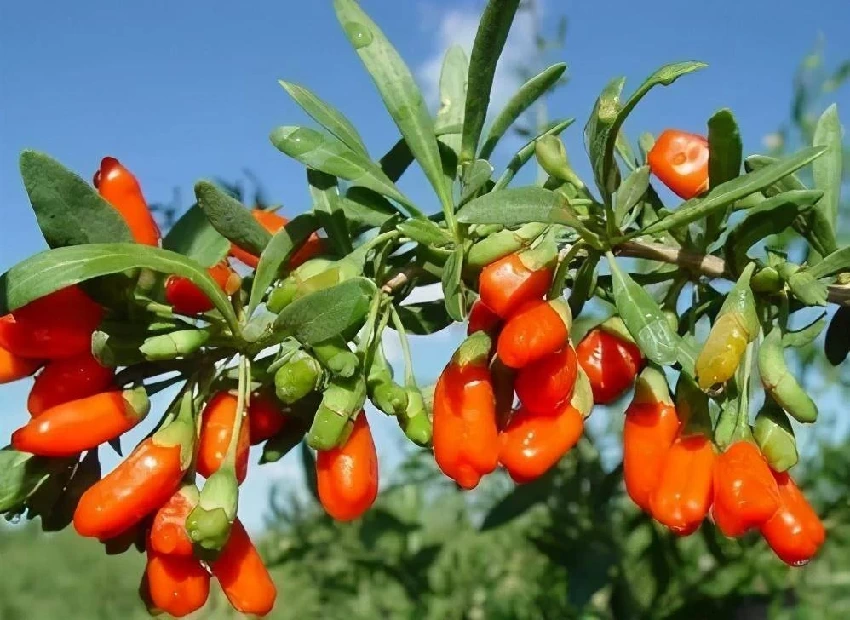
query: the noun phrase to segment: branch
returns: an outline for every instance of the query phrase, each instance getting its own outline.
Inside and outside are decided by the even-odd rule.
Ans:
[[[615,247],[614,251],[617,255],[657,261],[678,265],[697,274],[712,278],[723,278],[732,280],[733,276],[727,271],[725,261],[718,256],[700,254],[685,250],[661,244],[635,241],[627,241]],[[850,285],[830,284],[828,288],[828,301],[835,304],[846,306],[850,306]]]

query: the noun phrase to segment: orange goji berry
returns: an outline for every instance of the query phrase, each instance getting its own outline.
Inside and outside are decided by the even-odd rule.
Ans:
[[[465,489],[472,489],[478,484],[482,476],[493,471],[497,467],[499,447],[494,394],[491,375],[488,366],[488,357],[492,344],[490,338],[483,332],[478,332],[463,343],[441,374],[435,388],[433,414],[433,443],[435,460],[442,471]]]
[[[550,285],[553,274],[550,262],[538,260],[534,250],[510,254],[484,267],[479,278],[479,290],[481,301],[501,318],[507,319],[524,303],[534,300],[542,300]]]
[[[378,463],[376,450],[365,414],[362,410],[355,420],[351,433],[343,445],[330,450],[318,452],[316,465],[319,499],[326,512],[335,519],[341,521],[348,521],[358,518],[370,508],[377,496],[378,484]]]
[[[229,392],[218,392],[210,400],[202,413],[202,417],[196,466],[199,474],[207,478],[220,468],[229,447],[238,411],[238,398]],[[241,484],[247,474],[248,460],[250,445],[249,424],[244,420],[239,425],[239,432],[235,467],[237,479]]]
[[[478,331],[483,331],[491,334],[499,325],[501,320],[499,316],[488,307],[480,299],[475,301],[471,309],[468,320],[467,335],[471,335]]]
[[[37,416],[49,409],[58,405],[97,394],[107,389],[114,379],[114,370],[101,365],[89,351],[72,358],[50,361],[35,379],[27,401],[28,410],[32,416]]]
[[[198,559],[190,556],[165,555],[148,550],[146,569],[146,584],[150,600],[154,607],[175,617],[183,617],[203,607],[209,597],[210,575]]]
[[[165,300],[173,307],[175,312],[187,315],[199,314],[213,310],[214,304],[200,288],[187,278],[180,276],[171,275],[166,280],[164,287]],[[241,284],[239,277],[229,266],[225,260],[209,268],[208,272],[222,290],[229,296],[235,293]]]
[[[626,490],[631,499],[644,511],[650,511],[650,496],[658,485],[667,454],[677,435],[680,425],[663,373],[649,366],[639,376],[634,397],[625,414],[623,441],[623,471]]]
[[[817,552],[825,539],[825,532],[823,524],[816,513],[797,486],[788,474],[772,472],[779,489],[780,507],[772,517],[760,528],[763,536],[772,549],[783,562],[793,566],[801,566],[807,563]]]
[[[0,385],[13,382],[31,375],[36,372],[43,362],[18,356],[0,346]]]
[[[199,492],[195,484],[185,484],[176,492],[157,511],[153,519],[148,537],[148,549],[160,554],[189,556],[193,555],[193,543],[189,536],[186,527],[187,518],[199,501]]]
[[[160,231],[149,209],[138,181],[135,176],[114,157],[104,157],[101,162],[100,168],[94,175],[93,184],[103,198],[113,206],[123,217],[134,239],[138,243],[153,246],[158,246],[160,238]]]
[[[634,381],[643,361],[640,350],[635,344],[618,337],[604,329],[598,328],[590,331],[579,343],[576,348],[579,363],[587,375],[592,389],[595,403],[606,404],[616,400]]]
[[[499,435],[500,444],[499,461],[516,483],[530,482],[546,472],[577,443],[582,434],[584,426],[582,414],[570,403],[560,405],[559,410],[540,413],[531,411],[523,407],[516,411],[504,429]]]
[[[58,405],[45,411],[12,434],[12,445],[17,450],[43,456],[58,457],[75,455],[98,446],[119,436],[135,427],[148,413],[150,404],[144,388],[122,391],[116,390],[102,393]]]
[[[682,199],[689,199],[699,195],[709,188],[709,147],[707,139],[702,136],[677,130],[669,129],[661,133],[647,156],[647,162],[652,173],[665,185]]]
[[[714,470],[714,504],[712,512],[716,524],[727,538],[740,536],[750,529],[761,527],[772,517],[780,507],[781,501],[779,489],[772,473],[756,445],[748,441],[742,440],[732,444],[717,458]]]
[[[564,300],[530,302],[521,307],[506,323],[499,335],[497,347],[499,357],[505,365],[514,368],[521,368],[529,364],[561,349],[569,340],[570,314],[569,309]]]
[[[576,351],[569,345],[521,368],[517,374],[515,385],[516,393],[524,407],[530,411],[541,413],[556,413],[571,396],[577,377],[577,370]]]
[[[653,518],[666,526],[677,535],[686,536],[697,530],[710,510],[713,493],[713,472],[716,456],[715,448],[710,439],[700,433],[686,437],[679,437],[670,448],[663,462],[658,483],[650,494],[649,504]]]
[[[273,581],[259,554],[250,539],[241,522],[237,519],[233,524],[229,539],[218,557],[210,566],[213,574],[218,580],[231,605],[240,613],[261,616],[267,615],[274,607],[277,591]]]

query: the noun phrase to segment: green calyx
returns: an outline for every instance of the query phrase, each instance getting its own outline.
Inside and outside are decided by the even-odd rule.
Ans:
[[[589,379],[583,369],[579,366],[577,370],[576,381],[570,403],[585,419],[589,417],[592,412],[594,404],[592,389]]]
[[[142,386],[136,388],[124,391],[122,397],[125,402],[125,416],[129,419],[136,421],[140,421],[146,417],[150,410],[150,401],[144,387]]]
[[[311,350],[316,359],[333,374],[344,378],[352,376],[358,368],[360,363],[358,356],[350,350],[342,336],[338,336],[318,344],[312,345]]]
[[[291,405],[299,400],[317,388],[321,381],[322,371],[319,362],[306,352],[298,351],[276,371],[274,376],[275,392],[279,400],[285,404]]]
[[[758,356],[758,365],[760,377],[765,390],[781,408],[798,421],[804,423],[812,423],[817,419],[818,413],[817,406],[797,380],[786,364],[780,329],[776,327],[767,334],[759,349]]]
[[[707,394],[700,389],[695,380],[685,372],[681,372],[676,385],[674,401],[677,413],[683,425],[681,433],[683,437],[701,435],[712,438],[712,426],[709,408],[709,400]]]
[[[391,369],[384,356],[380,346],[375,348],[368,370],[367,379],[367,391],[369,399],[379,410],[388,415],[397,416],[402,415],[408,406],[408,394],[403,387],[395,383]]]
[[[487,265],[510,254],[520,251],[529,246],[541,235],[546,231],[548,225],[541,223],[528,223],[515,230],[503,230],[493,234],[472,245],[467,255],[466,267],[473,271],[478,271]]]
[[[744,331],[748,342],[753,342],[760,332],[760,325],[756,309],[754,296],[751,287],[751,280],[756,264],[751,261],[746,267],[725,299],[718,314],[718,319],[725,314],[730,313],[740,315],[739,323]]]
[[[169,333],[150,337],[138,348],[147,361],[157,361],[168,360],[193,354],[206,344],[210,337],[210,333],[204,330],[187,329],[174,331]]]
[[[750,285],[752,290],[761,293],[776,293],[783,289],[783,280],[778,271],[774,267],[768,266],[761,269],[751,277]]]
[[[602,322],[597,328],[619,339],[632,344],[636,343],[622,320],[619,316],[615,315]]]
[[[407,405],[399,419],[399,423],[407,438],[415,444],[425,448],[431,444],[433,432],[433,426],[421,392],[417,387],[409,387],[405,389]]]
[[[307,445],[316,450],[330,450],[342,444],[350,433],[354,419],[363,408],[366,398],[366,382],[364,377],[359,374],[350,378],[333,378],[324,392],[322,399],[307,435]]]
[[[553,135],[543,135],[535,141],[535,153],[538,163],[549,176],[579,188],[585,187],[583,183],[570,167],[565,147],[559,136]]]
[[[186,521],[186,529],[195,546],[205,558],[217,554],[223,547],[229,538],[232,525],[236,517],[238,506],[238,482],[233,467],[225,465],[210,476],[201,492],[197,506],[191,511]]]
[[[187,471],[191,465],[194,454],[195,431],[194,408],[191,392],[186,391],[181,399],[177,415],[152,435],[151,440],[156,446],[169,447],[179,446],[181,450],[181,466],[183,471]]]
[[[558,298],[547,302],[554,311],[559,315],[563,322],[568,333],[571,332],[573,319],[572,315],[572,311],[568,303],[562,298]]]
[[[797,463],[799,458],[794,432],[786,413],[774,402],[769,397],[756,417],[753,432],[754,438],[769,465],[774,471],[781,472],[787,471]]]
[[[545,235],[539,243],[519,253],[518,257],[520,261],[525,267],[531,271],[538,271],[542,269],[553,267],[557,261],[558,253],[558,248],[552,233]]]
[[[462,367],[470,365],[486,366],[493,348],[493,342],[489,335],[484,332],[480,331],[468,337],[457,349],[452,358],[452,363]]]
[[[631,404],[658,404],[673,405],[673,401],[671,397],[667,381],[664,374],[660,369],[653,365],[648,365],[638,376],[636,380],[633,400]]]

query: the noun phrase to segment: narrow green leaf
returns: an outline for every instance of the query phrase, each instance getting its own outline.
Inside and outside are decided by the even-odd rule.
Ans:
[[[825,194],[818,205],[832,226],[836,227],[840,198],[840,193],[842,181],[842,157],[843,153],[842,130],[838,116],[837,105],[833,104],[822,114],[816,126],[813,141],[813,146],[822,146],[828,150],[813,165],[813,175],[815,188],[822,190]]]
[[[445,307],[448,314],[454,320],[459,322],[465,320],[466,316],[466,309],[462,275],[464,252],[462,247],[457,247],[448,258],[443,272],[442,283]]]
[[[428,220],[407,220],[398,224],[398,229],[402,235],[409,238],[418,243],[428,246],[438,246],[453,242],[454,239],[447,230]]]
[[[727,109],[721,109],[712,116],[708,122],[709,162],[709,171],[710,187],[713,188],[739,176],[743,157],[743,147],[737,123],[731,111]]]
[[[404,138],[400,138],[379,161],[379,165],[384,174],[393,182],[396,182],[404,173],[414,161],[414,156]]]
[[[304,442],[300,443],[300,459],[303,472],[307,487],[315,501],[319,502],[318,485],[318,481],[316,467],[316,459],[311,448]]]
[[[336,15],[350,42],[357,52],[378,89],[388,111],[437,194],[442,205],[447,208],[452,204],[451,190],[444,176],[432,119],[428,111],[421,93],[408,67],[377,25],[365,14],[354,0],[334,0]]]
[[[815,265],[807,269],[808,273],[818,279],[830,276],[843,271],[850,271],[850,246],[838,250],[828,255],[822,260]]]
[[[170,251],[143,245],[127,244],[91,244],[59,248],[39,253],[14,266],[0,277],[0,314],[5,314],[64,287],[102,276],[139,268],[146,268],[166,274],[174,274],[185,277],[194,283],[211,300],[234,330],[238,324],[232,307],[222,290],[203,267],[181,255]]]
[[[368,158],[368,152],[361,137],[351,122],[337,109],[320,98],[307,88],[297,84],[280,80],[280,84],[302,109],[319,124],[351,149]]]
[[[477,159],[465,165],[462,181],[463,187],[460,200],[461,204],[465,203],[489,181],[493,172],[493,166],[487,161],[483,159]]]
[[[778,180],[810,163],[826,151],[824,147],[808,147],[791,156],[717,186],[704,197],[688,200],[677,209],[645,229],[642,234],[654,234],[691,223],[731,204],[741,198],[770,186]]]
[[[213,228],[226,238],[241,248],[259,257],[271,238],[271,234],[262,227],[252,216],[249,210],[240,202],[209,181],[201,181],[196,184],[194,189],[198,205],[206,216]]]
[[[618,132],[618,133],[615,145],[616,152],[618,153],[626,166],[633,172],[638,168],[637,159],[631,146],[623,131]]]
[[[345,255],[351,252],[353,248],[349,228],[340,201],[338,184],[336,178],[320,171],[308,168],[307,173],[308,186],[313,203],[313,211],[320,227],[324,228],[328,236],[328,240],[336,254]]]
[[[684,61],[663,66],[648,77],[623,106],[620,105],[619,99],[625,79],[615,80],[609,83],[597,101],[592,115],[585,130],[585,140],[591,160],[597,185],[604,194],[612,195],[619,183],[619,176],[614,159],[614,152],[617,138],[624,121],[644,96],[657,85],[667,86],[675,82],[678,78],[708,66],[704,63],[695,61]]]
[[[449,179],[453,180],[457,174],[458,164],[460,157],[464,111],[467,93],[468,59],[461,46],[455,45],[447,49],[441,70],[439,87],[440,91],[440,107],[435,118],[435,131],[439,143],[452,152],[453,156],[453,166],[444,164],[444,172]]]
[[[409,334],[418,335],[429,335],[444,329],[453,323],[452,317],[448,314],[444,301],[441,299],[414,304],[402,305],[397,308],[402,324]]]
[[[18,508],[55,472],[59,471],[63,466],[67,466],[67,459],[50,459],[8,449],[1,449],[0,454],[0,513]]]
[[[369,228],[380,228],[391,218],[399,213],[392,203],[376,192],[362,187],[355,187],[348,188],[344,196],[340,198],[340,205],[347,219],[351,222]]]
[[[461,154],[461,164],[474,159],[488,109],[491,95],[493,81],[498,60],[501,55],[511,26],[520,4],[520,0],[489,0],[482,16],[475,38],[470,58],[468,78],[468,91],[465,108]]]
[[[733,273],[740,273],[748,259],[746,254],[752,246],[771,235],[778,234],[790,227],[798,216],[813,205],[820,196],[820,192],[809,190],[797,190],[782,193],[763,201],[756,207],[748,212],[744,219],[729,232],[724,248],[726,258]]]
[[[813,342],[827,326],[826,311],[822,315],[809,324],[797,330],[791,331],[792,330],[785,331],[782,335],[782,346],[796,348],[807,346]]]
[[[825,338],[824,349],[825,355],[827,359],[833,366],[837,366],[844,362],[850,352],[850,307],[846,306],[840,306],[830,321]]]
[[[660,365],[670,365],[677,361],[681,339],[673,330],[659,306],[644,287],[637,284],[629,275],[620,269],[613,255],[609,254],[608,259],[612,280],[613,294],[618,313],[643,353],[651,360]]]
[[[597,277],[597,266],[600,258],[600,254],[596,252],[591,252],[586,260],[578,267],[573,283],[568,300],[572,314],[574,318],[578,317],[587,301],[592,297],[596,285]]]
[[[497,191],[506,187],[513,179],[517,173],[531,158],[535,153],[536,144],[538,139],[545,135],[553,135],[558,136],[576,120],[573,118],[563,120],[552,123],[548,129],[525,144],[512,158],[507,165],[506,169],[497,181],[492,191]]]
[[[384,173],[378,165],[357,152],[352,150],[336,138],[305,127],[283,126],[274,130],[270,137],[271,141],[279,150],[309,167],[352,182],[382,194],[406,206],[410,214],[421,215],[410,200],[404,195]]]
[[[275,323],[275,329],[292,335],[302,343],[309,345],[325,341],[342,333],[362,322],[369,310],[370,301],[376,290],[374,283],[366,278],[358,277],[343,282],[335,286],[312,293],[291,303],[279,315]]]
[[[635,207],[645,194],[649,185],[649,179],[650,173],[648,165],[636,169],[630,174],[625,179],[619,187],[616,193],[615,211],[616,221],[618,225],[622,223],[626,215]]]
[[[133,238],[124,220],[117,210],[101,197],[93,186],[46,154],[26,149],[20,156],[20,170],[24,185],[37,219],[38,224],[49,247],[53,248],[90,243],[132,242]]]
[[[211,267],[225,258],[231,245],[228,240],[215,230],[199,205],[195,204],[178,219],[163,239],[162,244],[163,249],[170,250],[188,257],[205,267]]]
[[[566,63],[558,63],[547,68],[523,84],[507,103],[494,121],[481,148],[479,157],[483,159],[489,158],[499,141],[516,120],[551,88],[555,85],[567,68]]]
[[[280,433],[268,440],[263,448],[260,463],[276,462],[288,454],[293,448],[301,443],[312,423],[312,418],[318,405],[318,400],[309,396],[294,405],[303,409],[308,403],[313,410],[307,415],[295,415],[289,416],[288,422]]]
[[[280,230],[273,237],[261,255],[255,272],[248,305],[245,315],[250,316],[260,303],[268,288],[279,274],[281,267],[286,264],[292,255],[318,228],[317,219],[310,213],[299,215],[290,221]]]

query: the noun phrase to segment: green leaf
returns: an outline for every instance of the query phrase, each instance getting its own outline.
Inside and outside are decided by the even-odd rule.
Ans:
[[[312,293],[291,303],[279,315],[275,323],[275,329],[295,336],[301,343],[309,345],[325,341],[342,333],[362,322],[369,310],[370,301],[376,290],[374,283],[366,278],[356,277],[345,281],[335,286]]]
[[[479,157],[483,159],[489,158],[499,141],[515,121],[541,97],[556,84],[567,68],[566,63],[558,63],[547,68],[523,84],[507,103],[494,121],[481,148]]]
[[[386,107],[409,147],[437,194],[445,209],[452,205],[451,189],[445,179],[435,134],[433,121],[428,111],[421,93],[408,67],[375,23],[365,14],[354,0],[334,0],[336,15],[349,40],[357,52],[378,89]]]
[[[610,195],[615,191],[619,182],[619,175],[614,158],[615,145],[620,130],[627,117],[645,95],[653,88],[659,85],[668,86],[682,76],[706,67],[705,63],[694,61],[686,61],[663,66],[648,77],[622,107],[619,101],[625,78],[614,80],[608,84],[596,102],[592,115],[585,129],[585,140],[597,184],[603,195]]]
[[[301,442],[300,447],[300,459],[307,487],[315,501],[319,502],[318,481],[316,467],[316,459],[311,448],[305,442]]]
[[[713,188],[739,176],[743,157],[743,147],[737,123],[731,111],[727,109],[721,109],[712,116],[708,122],[709,162],[709,171],[710,187]]]
[[[392,181],[396,182],[413,162],[414,158],[413,154],[404,138],[400,138],[391,148],[379,161],[379,165],[384,174]]]
[[[809,324],[797,330],[787,330],[782,335],[782,346],[796,348],[807,346],[813,342],[827,326],[826,311],[822,315]]]
[[[26,149],[20,155],[20,170],[24,185],[43,235],[49,246],[53,248],[90,243],[132,242],[133,238],[124,220],[117,210],[101,197],[93,186],[46,154]]]
[[[175,274],[189,279],[212,301],[233,330],[237,327],[237,319],[229,301],[221,289],[204,268],[186,257],[170,251],[137,244],[92,244],[59,248],[39,253],[14,266],[0,277],[0,314],[5,314],[64,287],[102,276],[138,268],[146,268],[166,274]]]
[[[504,189],[490,192],[472,200],[458,211],[458,222],[473,224],[496,224],[510,226],[532,222],[557,223],[564,223],[564,209],[565,199],[552,191],[539,187],[521,187]]]
[[[493,166],[487,161],[483,159],[477,159],[465,165],[462,179],[463,187],[460,200],[461,204],[465,203],[489,181],[493,172]]]
[[[568,301],[574,318],[579,316],[586,302],[592,297],[596,284],[596,269],[601,255],[595,252],[591,252],[588,257],[579,267],[576,271],[575,277]]]
[[[163,239],[162,244],[163,249],[170,250],[192,259],[204,267],[211,267],[226,257],[230,247],[229,241],[215,230],[199,205],[195,204],[178,219]]]
[[[474,159],[488,109],[491,95],[493,81],[498,60],[501,55],[511,26],[520,4],[520,0],[489,0],[479,23],[470,58],[468,78],[468,89],[465,108],[461,154],[461,163]]]
[[[452,317],[448,314],[444,301],[443,299],[398,306],[397,311],[403,325],[409,334],[418,335],[429,335],[444,329],[453,323]]]
[[[825,338],[824,349],[825,355],[828,361],[834,366],[840,365],[847,357],[850,352],[850,307],[846,306],[840,306],[830,321]]]
[[[460,158],[464,109],[467,93],[468,58],[460,46],[454,44],[446,52],[441,70],[439,87],[440,91],[440,107],[435,118],[435,131],[439,143],[453,154],[453,166],[444,164],[444,172],[451,183],[457,174],[457,164]]]
[[[790,275],[787,280],[790,291],[795,298],[804,304],[810,306],[825,306],[828,292],[826,284],[816,279],[804,270],[800,269]]]
[[[497,191],[506,187],[513,179],[517,173],[531,158],[535,153],[536,144],[538,139],[546,135],[553,135],[558,136],[575,121],[574,117],[552,123],[548,129],[525,144],[512,158],[507,165],[506,169],[497,181],[492,191]]]
[[[813,147],[821,146],[828,150],[813,165],[813,175],[815,188],[823,191],[824,195],[818,205],[826,217],[827,221],[834,227],[837,223],[842,177],[842,157],[843,153],[842,136],[842,129],[838,116],[837,105],[833,104],[825,110],[819,119],[816,126],[813,141]]]
[[[616,193],[615,214],[618,225],[623,222],[626,215],[635,207],[645,194],[649,185],[649,181],[650,171],[648,166],[643,166],[636,169],[630,174],[625,179],[619,187]]]
[[[429,220],[407,220],[400,223],[397,228],[403,236],[407,237],[418,243],[428,246],[438,246],[453,242],[453,238],[448,231]]]
[[[645,229],[641,234],[656,234],[677,227],[684,226],[719,210],[748,195],[766,188],[787,175],[808,164],[825,152],[824,147],[809,147],[795,154],[747,174],[721,184],[709,192],[705,197],[688,200],[677,209]]]
[[[726,258],[733,273],[740,273],[748,259],[747,253],[752,246],[771,235],[778,234],[791,226],[799,214],[810,208],[818,200],[820,192],[809,190],[797,190],[782,193],[761,202],[758,206],[751,210],[741,222],[729,232],[724,248]]]
[[[641,350],[648,358],[660,365],[670,365],[677,361],[681,340],[671,327],[659,306],[644,287],[637,284],[629,275],[620,269],[613,255],[609,254],[608,259],[612,280],[613,294],[618,313]]]
[[[271,234],[256,221],[247,208],[240,202],[209,181],[201,181],[196,184],[194,189],[198,204],[215,230],[238,246],[254,255],[259,256],[271,239]]]
[[[278,277],[281,267],[287,263],[292,255],[316,230],[318,226],[317,220],[312,214],[304,213],[294,218],[275,234],[261,255],[256,268],[247,309],[245,315],[250,316],[260,303],[272,282]]]
[[[337,109],[320,98],[314,93],[305,87],[293,83],[280,80],[280,84],[300,107],[312,118],[324,128],[350,148],[368,158],[368,152],[361,137],[351,122]]]
[[[807,272],[818,279],[830,276],[840,272],[850,270],[850,246],[838,250],[828,255],[822,260],[815,265],[807,269]]]
[[[380,228],[385,225],[388,220],[399,213],[392,203],[378,193],[363,187],[355,187],[348,189],[343,197],[339,199],[341,208],[348,221],[368,228]]]
[[[17,509],[43,484],[55,473],[68,466],[68,459],[50,459],[8,449],[1,449],[0,454],[0,513]]]
[[[316,217],[318,224],[317,228],[322,226],[328,235],[328,240],[335,252],[341,255],[346,255],[352,251],[351,236],[344,212],[340,203],[338,184],[335,177],[313,169],[307,168],[308,187],[313,203],[313,212]]]
[[[259,463],[266,463],[277,462],[301,442],[309,429],[312,421],[312,415],[294,415],[289,417],[282,431],[267,441],[265,445]],[[318,401],[313,402],[310,396],[296,403],[296,407],[303,407],[304,401],[311,401],[313,415],[318,405]]]
[[[464,321],[466,317],[466,308],[464,290],[462,279],[462,274],[464,255],[463,247],[458,246],[452,253],[446,262],[442,277],[442,285],[444,296],[444,302],[446,310],[450,317],[456,321]]]

